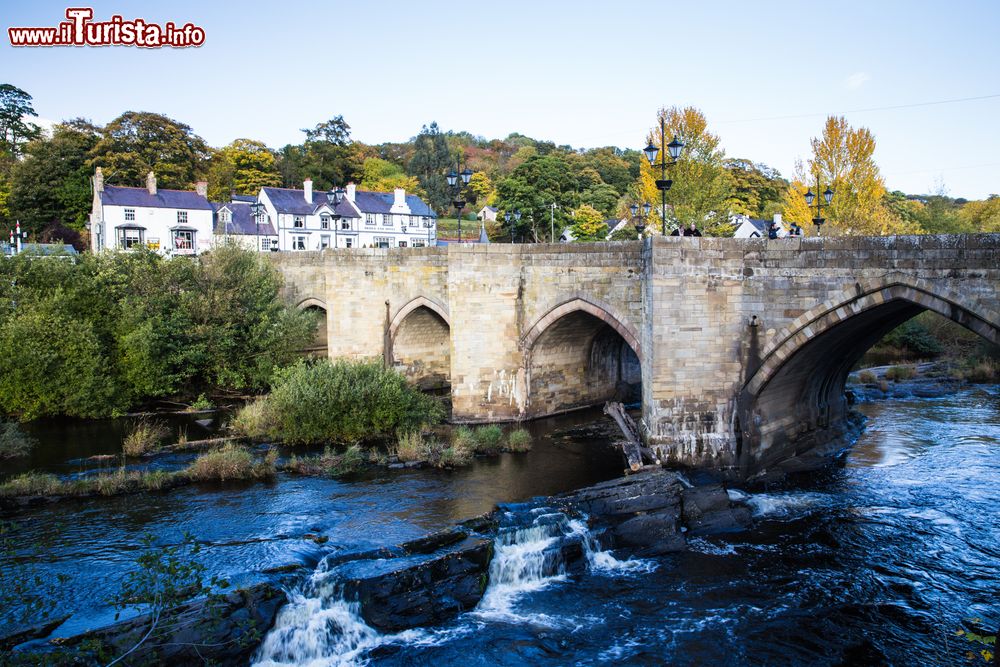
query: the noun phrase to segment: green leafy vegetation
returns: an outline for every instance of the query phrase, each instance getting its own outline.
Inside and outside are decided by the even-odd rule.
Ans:
[[[355,474],[365,469],[368,463],[368,458],[360,446],[356,444],[352,444],[339,454],[330,445],[326,446],[322,454],[304,456],[292,455],[282,467],[286,471],[304,475],[323,475],[333,477],[340,477]]]
[[[0,460],[4,459],[22,457],[29,455],[36,443],[34,439],[26,435],[20,425],[15,422],[9,422],[0,420]]]
[[[312,362],[303,360],[277,373],[270,394],[245,407],[234,420],[234,429],[245,436],[279,438],[289,444],[349,443],[386,437],[419,430],[425,426],[439,422],[445,415],[440,403],[409,385],[403,375],[377,361],[323,360]]]
[[[533,445],[533,440],[529,432],[526,429],[520,428],[512,431],[507,435],[507,443],[506,450],[512,452],[526,452],[531,450]]]
[[[183,258],[165,259],[151,252],[85,254],[79,261],[36,261],[24,256],[0,259],[0,411],[28,420],[44,416],[104,417],[121,413],[142,402],[175,395],[197,395],[205,390],[258,391],[267,388],[277,368],[291,363],[312,338],[314,326],[312,317],[283,303],[279,296],[281,278],[272,266],[252,252],[228,246],[196,259]]]
[[[909,380],[916,376],[916,370],[910,366],[893,366],[886,370],[885,377],[887,380],[895,382]]]
[[[267,479],[274,476],[277,453],[275,449],[269,449],[263,460],[257,463],[249,450],[233,443],[227,443],[221,447],[202,454],[181,474],[195,481],[222,481]]]

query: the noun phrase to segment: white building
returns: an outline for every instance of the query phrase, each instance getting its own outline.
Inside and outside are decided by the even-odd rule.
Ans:
[[[214,221],[215,243],[235,244],[250,250],[279,251],[279,237],[265,214],[255,220],[250,205],[256,201],[254,197],[235,195],[229,203],[211,203],[215,216]]]
[[[497,209],[491,206],[484,206],[477,214],[477,219],[484,222],[497,222]]]
[[[318,250],[327,248],[392,247],[420,247],[437,245],[436,224],[437,216],[423,200],[398,188],[392,193],[359,191],[353,183],[348,185],[343,199],[336,208],[330,203],[326,192],[314,192],[311,179],[303,182],[303,189],[262,188],[258,196],[277,235],[279,249],[283,251]]]
[[[213,209],[207,198],[207,182],[198,182],[195,191],[158,189],[154,173],[149,171],[145,188],[105,186],[102,171],[98,167],[93,180],[93,205],[90,217],[91,251],[107,249],[127,249],[143,246],[167,255],[194,255],[210,249],[213,244]]]
[[[777,223],[778,227],[778,237],[782,238],[788,235],[788,230],[784,225],[781,214],[774,214],[773,220],[754,219],[744,215],[736,215],[731,218],[731,223],[737,226],[733,234],[733,238],[768,238],[768,232],[769,228],[773,223]]]

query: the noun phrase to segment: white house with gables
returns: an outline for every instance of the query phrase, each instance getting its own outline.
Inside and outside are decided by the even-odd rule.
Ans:
[[[127,249],[144,246],[167,255],[194,255],[210,249],[214,243],[213,232],[214,211],[207,198],[207,182],[199,182],[194,191],[159,189],[153,171],[148,174],[145,188],[105,186],[102,171],[98,167],[93,180],[93,203],[90,217],[91,251],[107,249]]]
[[[347,185],[342,201],[336,206],[330,202],[326,192],[314,191],[311,179],[305,179],[302,189],[263,187],[257,198],[264,205],[268,221],[273,225],[278,238],[279,249],[283,251],[320,250],[328,248],[393,247],[419,247],[436,245],[436,215],[420,197],[406,194],[405,190],[398,188],[392,193],[359,191],[354,184]]]

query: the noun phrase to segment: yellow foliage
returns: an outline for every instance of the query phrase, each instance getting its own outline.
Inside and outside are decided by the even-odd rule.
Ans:
[[[574,224],[572,228],[573,235],[577,241],[590,241],[603,240],[607,234],[607,228],[603,220],[602,214],[590,205],[585,204],[574,210]]]

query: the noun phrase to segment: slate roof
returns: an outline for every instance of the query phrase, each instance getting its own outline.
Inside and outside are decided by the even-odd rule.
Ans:
[[[212,206],[205,197],[194,191],[159,189],[155,195],[151,195],[146,188],[123,187],[117,186],[105,186],[100,198],[104,205],[200,210],[212,210]]]
[[[325,191],[314,191],[312,205],[306,201],[303,190],[265,187],[263,190],[279,213],[298,215],[309,215],[315,213],[326,201]],[[394,193],[372,192],[357,190],[355,196],[355,203],[362,213],[389,213],[394,201]],[[412,215],[437,218],[436,213],[418,196],[410,194],[405,197]],[[346,199],[337,208],[336,212],[344,217],[358,217]]]
[[[773,221],[769,220],[758,219],[750,218],[745,218],[760,232],[766,232],[769,228]]]
[[[257,225],[254,221],[249,203],[243,202],[217,203],[213,201],[212,206],[214,211],[213,222],[213,228],[226,234],[243,235],[258,235]],[[259,235],[264,236],[273,236],[277,234],[270,222],[262,220],[259,226]],[[232,214],[223,231],[219,226],[219,212],[223,207],[227,208]]]
[[[231,196],[233,202],[237,202],[254,203],[258,198],[254,195],[243,195],[235,194]]]

